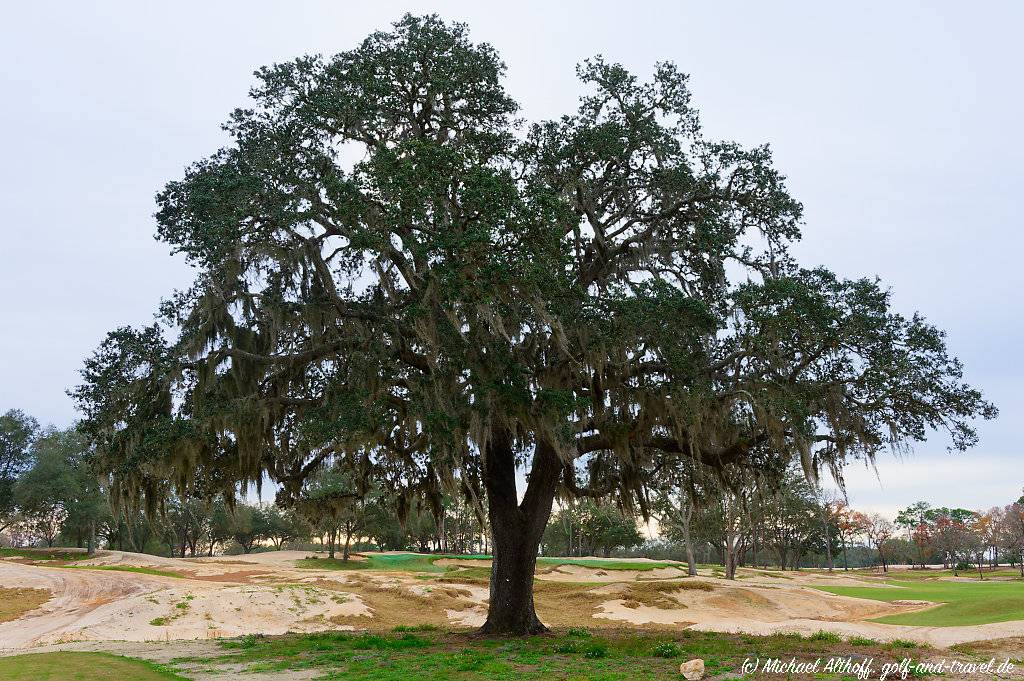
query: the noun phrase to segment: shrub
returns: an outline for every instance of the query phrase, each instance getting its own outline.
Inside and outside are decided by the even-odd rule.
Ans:
[[[859,636],[851,636],[847,641],[850,645],[857,646],[868,646],[877,645],[877,641],[873,639]]]
[[[678,657],[681,653],[679,647],[673,642],[663,642],[656,645],[653,650],[653,655],[657,657],[666,658],[671,658]]]

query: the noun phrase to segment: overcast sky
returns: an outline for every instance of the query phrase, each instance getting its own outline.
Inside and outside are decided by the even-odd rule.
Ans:
[[[806,212],[805,238],[796,251],[804,265],[824,264],[847,276],[877,275],[892,287],[898,310],[919,311],[949,332],[949,345],[965,362],[968,378],[1001,407],[1000,420],[980,425],[982,444],[969,454],[947,454],[945,440],[937,436],[901,461],[882,459],[878,472],[857,468],[847,473],[852,504],[888,513],[920,498],[936,504],[981,508],[1017,499],[1024,484],[1017,427],[1024,416],[1018,349],[1022,328],[1020,293],[1024,95],[1021,90],[1023,2],[906,2],[479,2],[246,2],[5,3],[0,31],[0,136],[4,160],[0,173],[0,411],[16,406],[56,426],[71,424],[76,414],[64,390],[75,383],[82,360],[112,327],[149,323],[161,297],[191,282],[191,271],[154,239],[154,192],[225,141],[219,125],[233,107],[244,105],[255,67],[305,54],[344,51],[406,12],[431,12],[469,23],[475,40],[493,43],[508,64],[507,88],[532,120],[572,111],[580,91],[573,70],[578,61],[598,53],[647,75],[656,61],[671,60],[688,72],[707,135],[752,145],[767,142]]]

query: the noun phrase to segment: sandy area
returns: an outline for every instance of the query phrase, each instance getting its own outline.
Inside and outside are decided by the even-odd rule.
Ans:
[[[417,618],[471,628],[484,623],[488,593],[486,585],[394,572],[315,570],[297,568],[295,561],[311,554],[291,551],[261,553],[244,556],[178,559],[111,551],[75,565],[149,568],[184,575],[178,578],[112,570],[48,567],[0,559],[0,586],[44,588],[55,594],[51,600],[15,621],[0,624],[0,653],[69,642],[112,641],[198,641],[253,633],[276,634],[287,632],[388,626],[395,620],[416,624]],[[579,613],[579,624],[593,627],[638,625],[763,634],[779,632],[813,633],[822,630],[883,640],[908,639],[942,647],[965,642],[1024,636],[1024,621],[962,627],[922,627],[878,624],[867,619],[931,606],[918,601],[882,602],[837,596],[810,588],[814,585],[880,585],[863,574],[783,573],[743,569],[738,581],[729,582],[704,573],[698,578],[711,589],[674,588],[675,583],[692,586],[675,567],[641,571],[602,570],[598,567],[565,566],[544,567],[538,577],[558,590],[579,583],[588,606],[567,599],[565,610]],[[640,602],[630,593],[642,585],[655,586],[662,598]],[[449,559],[436,562],[454,567],[486,567],[489,561]]]
[[[339,628],[328,620],[337,616],[358,616],[366,613],[366,606],[357,594],[323,590],[307,585],[268,585],[173,578],[117,571],[56,568],[4,563],[0,565],[0,585],[16,584],[51,590],[55,596],[41,607],[12,622],[0,624],[0,648],[23,648],[41,644],[81,640],[111,640],[140,641],[220,638],[258,632],[267,634]]]

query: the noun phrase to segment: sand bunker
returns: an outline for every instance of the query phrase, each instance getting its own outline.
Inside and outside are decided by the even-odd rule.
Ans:
[[[339,628],[329,622],[332,617],[358,615],[367,611],[359,595],[324,591],[306,585],[276,586],[226,584],[212,581],[180,579],[117,571],[59,568],[4,564],[0,569],[0,584],[20,584],[48,589],[56,595],[41,607],[12,622],[0,624],[0,648],[22,648],[40,644],[79,640],[125,640],[134,641],[217,638],[258,632],[267,634]]]
[[[179,559],[110,551],[67,567],[31,565],[17,561],[0,561],[0,586],[42,588],[56,595],[18,620],[0,624],[0,648],[8,651],[70,641],[147,641],[200,640],[254,633],[277,634],[292,631],[389,628],[401,624],[431,624],[456,627],[477,627],[486,620],[489,589],[484,581],[454,572],[424,575],[368,570],[304,569],[295,564],[310,552],[285,551],[226,557]],[[880,581],[861,574],[741,570],[737,581],[725,581],[704,570],[698,578],[684,577],[676,567],[658,567],[651,570],[615,570],[592,566],[546,564],[538,574],[537,600],[541,616],[560,626],[620,627],[627,625],[767,634],[786,631],[808,634],[823,630],[884,640],[908,639],[940,646],[1024,635],[1024,621],[964,627],[922,627],[881,624],[866,620],[933,606],[923,601],[882,602],[838,596],[811,588],[815,585],[881,585]],[[435,564],[457,568],[486,568],[490,561],[442,558]],[[148,568],[168,575],[140,574],[125,569]]]

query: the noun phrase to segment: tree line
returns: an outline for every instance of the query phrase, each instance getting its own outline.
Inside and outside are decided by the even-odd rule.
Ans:
[[[75,429],[41,428],[36,420],[17,409],[0,415],[0,535],[13,545],[101,547],[180,557],[316,546],[347,561],[353,548],[463,554],[488,553],[491,548],[487,523],[460,497],[443,497],[436,509],[416,499],[401,521],[395,511],[399,498],[384,487],[359,490],[356,477],[339,466],[312,476],[296,499],[283,495],[277,503],[228,502],[224,497],[168,497],[156,514],[147,515],[143,509],[113,508],[106,486],[88,465],[89,442]],[[698,564],[721,564],[725,577],[734,577],[736,567],[842,568],[878,566],[887,571],[889,564],[938,565],[957,571],[997,566],[1002,562],[1017,566],[1024,578],[1024,499],[985,511],[932,506],[922,501],[906,507],[894,519],[855,510],[841,497],[822,492],[794,467],[778,481],[752,480],[746,486],[728,487],[717,477],[666,476],[652,498],[649,524],[657,536],[645,537],[643,519],[603,500],[569,498],[559,503],[542,536],[540,553],[555,556],[610,556],[668,558],[685,561],[694,575]]]
[[[458,498],[444,498],[437,515],[416,499],[402,523],[395,514],[396,499],[379,488],[357,493],[351,478],[339,469],[327,470],[309,480],[300,496],[285,507],[275,503],[251,503],[218,495],[183,497],[169,494],[153,513],[126,505],[114,508],[109,487],[89,464],[90,444],[76,428],[40,427],[37,420],[17,409],[0,415],[0,536],[14,546],[72,546],[92,550],[97,544],[114,549],[171,556],[211,555],[225,551],[243,552],[316,541],[334,557],[337,548],[346,560],[353,540],[367,540],[374,549],[469,553],[488,550],[487,536],[469,507]]]

